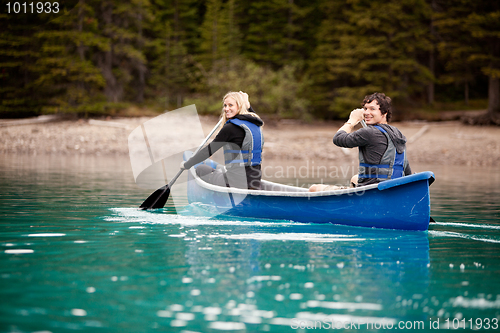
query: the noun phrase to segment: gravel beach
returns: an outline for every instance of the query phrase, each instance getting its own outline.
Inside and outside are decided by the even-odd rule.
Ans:
[[[128,136],[132,130],[152,118],[143,117],[139,118],[122,118],[103,120],[64,120],[37,122],[5,120],[0,121],[0,154],[27,154],[31,155],[48,154],[61,154],[65,155],[88,154],[97,156],[116,155],[128,155]],[[399,128],[408,139],[407,149],[410,163],[419,164],[442,164],[489,167],[500,166],[500,127],[487,127],[467,126],[458,121],[445,121],[443,122],[403,122],[391,124]],[[357,161],[357,149],[342,149],[332,144],[333,136],[343,122],[332,122],[309,124],[285,120],[277,122],[266,122],[264,128],[265,142],[264,161],[271,160],[317,161],[323,163],[352,163]],[[206,136],[217,121],[216,117],[201,116],[200,118]]]

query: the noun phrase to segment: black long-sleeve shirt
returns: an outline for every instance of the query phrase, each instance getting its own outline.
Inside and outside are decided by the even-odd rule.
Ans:
[[[369,125],[368,127],[360,129],[351,133],[348,133],[342,130],[337,132],[333,138],[333,143],[340,147],[350,148],[359,147],[360,151],[363,155],[366,163],[371,164],[380,164],[382,158],[388,146],[387,137],[379,130]],[[396,127],[385,124],[378,125],[384,128],[391,138],[398,152],[402,153],[406,146],[406,138]],[[359,179],[359,184],[366,185],[377,182],[376,179],[363,178],[365,179]],[[411,175],[411,169],[409,163],[408,163],[404,171],[405,175]]]
[[[207,159],[221,148],[227,143],[232,143],[236,145],[241,149],[245,135],[245,130],[239,126],[231,123],[226,123],[211,143],[202,149],[187,161],[184,166],[188,169],[197,164]],[[250,188],[260,188],[261,172],[261,165],[257,165],[255,166],[246,166],[245,169],[247,177],[247,182]],[[263,126],[263,121],[259,118],[249,115],[237,115],[233,118],[249,121],[259,126]]]

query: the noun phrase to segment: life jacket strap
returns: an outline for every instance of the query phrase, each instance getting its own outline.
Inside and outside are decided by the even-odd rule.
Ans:
[[[391,166],[390,164],[376,164],[360,163],[359,165],[364,168],[364,172],[361,173],[357,176],[360,178],[368,178],[389,179],[389,175],[391,179],[399,178],[404,176],[404,168],[406,153],[404,150],[403,153],[398,153],[393,142],[392,145],[394,150],[394,159]],[[384,133],[388,140],[391,140],[386,130],[377,124],[372,126]],[[361,151],[360,154],[361,157]]]

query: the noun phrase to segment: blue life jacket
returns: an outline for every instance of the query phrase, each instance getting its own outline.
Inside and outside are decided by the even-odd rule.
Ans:
[[[228,144],[224,146],[224,150],[225,164],[228,166],[251,166],[260,165],[262,162],[262,152],[264,140],[261,127],[249,121],[238,119],[229,119],[226,123],[231,123],[241,127],[245,131],[245,135],[241,149],[237,149],[236,145],[232,145]]]
[[[381,126],[375,125],[373,126],[381,131],[386,136],[388,144],[387,148],[379,164],[370,164],[366,162],[361,151],[359,153],[359,178],[375,178],[380,182],[385,180],[398,178],[404,176],[404,170],[408,164],[406,156],[406,150],[399,154],[394,144],[388,133]]]

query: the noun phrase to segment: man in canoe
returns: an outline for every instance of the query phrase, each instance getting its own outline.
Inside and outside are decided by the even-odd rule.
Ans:
[[[223,147],[226,171],[215,169],[208,165],[202,164],[196,168],[197,175],[207,182],[215,185],[241,188],[256,189],[261,189],[261,173],[262,152],[264,141],[262,130],[263,122],[251,107],[247,93],[241,92],[228,92],[223,98],[222,119],[222,126],[219,132],[212,142],[187,161],[181,163],[181,169],[187,169],[207,159]]]
[[[353,110],[350,115],[349,120],[338,130],[333,139],[333,143],[340,147],[350,148],[359,147],[359,173],[351,178],[351,187],[356,187],[368,185],[412,174],[406,155],[406,138],[397,128],[388,124],[392,115],[392,108],[391,99],[383,93],[375,93],[364,97],[362,104],[363,108]],[[314,184],[308,190],[312,192],[340,189],[339,187],[320,184]],[[363,120],[368,126],[353,132],[354,127]]]

